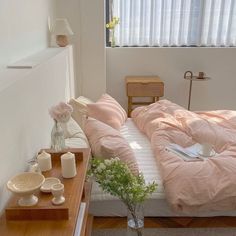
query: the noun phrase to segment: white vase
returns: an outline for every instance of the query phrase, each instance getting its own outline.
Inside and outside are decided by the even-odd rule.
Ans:
[[[114,48],[116,47],[115,33],[115,27],[114,29],[110,29],[110,37],[111,47]]]

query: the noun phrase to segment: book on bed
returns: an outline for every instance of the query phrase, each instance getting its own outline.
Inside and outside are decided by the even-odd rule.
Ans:
[[[186,161],[202,161],[203,159],[199,154],[200,146],[201,145],[197,143],[191,146],[187,147],[184,148],[177,144],[173,143],[170,143],[166,148],[167,150],[172,152],[174,153]]]

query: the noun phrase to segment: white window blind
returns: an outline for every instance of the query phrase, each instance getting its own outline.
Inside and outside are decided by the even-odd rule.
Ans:
[[[236,0],[112,0],[110,6],[112,9],[112,15],[120,18],[120,23],[116,28],[115,32],[116,42],[117,46],[236,46]]]

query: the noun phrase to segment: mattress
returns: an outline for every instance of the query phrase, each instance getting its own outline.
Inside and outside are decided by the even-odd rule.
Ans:
[[[144,206],[144,216],[166,216],[164,217],[174,216],[236,216],[236,212],[232,211],[233,212],[206,212],[198,214],[190,215],[192,214],[180,214],[173,212],[165,199],[165,195],[160,174],[157,163],[151,148],[151,145],[147,137],[142,133],[141,133],[132,120],[133,119],[128,118],[125,124],[121,128],[121,132],[122,136],[126,139],[133,151],[135,155],[139,169],[143,173],[146,183],[154,181],[158,184],[157,190],[145,201]],[[99,187],[97,183],[93,183],[90,206],[90,213],[96,216],[127,216],[127,211],[125,205],[121,201],[115,197],[103,192]]]

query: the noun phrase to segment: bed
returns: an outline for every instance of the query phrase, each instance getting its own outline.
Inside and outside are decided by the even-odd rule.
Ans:
[[[167,217],[174,216],[196,216],[200,217],[213,216],[236,216],[236,211],[231,211],[209,212],[189,214],[184,214],[173,212],[165,198],[165,194],[162,182],[157,164],[149,141],[145,135],[138,130],[132,119],[128,118],[125,124],[121,128],[121,133],[123,137],[127,140],[135,154],[138,164],[140,170],[144,175],[146,181],[150,182],[154,180],[158,183],[158,187],[156,192],[145,202],[144,209],[144,215],[152,217],[157,216]],[[126,208],[121,201],[108,194],[104,193],[98,186],[95,182],[93,186],[91,198],[90,212],[95,216],[126,216],[127,212]]]
[[[148,122],[149,116],[146,116],[144,123],[138,121],[134,111],[133,119],[124,119],[123,114],[114,123],[114,119],[111,119],[109,126],[116,126],[122,123],[121,127],[118,128],[120,135],[129,145],[134,155],[138,168],[144,175],[146,181],[148,182],[154,180],[158,183],[157,191],[146,201],[144,206],[145,212],[144,211],[145,216],[200,216],[236,216],[236,203],[236,198],[233,192],[233,203],[232,212],[227,206],[225,210],[220,210],[192,211],[187,212],[183,211],[173,211],[173,208],[166,199],[166,194],[164,190],[162,177],[164,173],[160,173],[160,163],[158,163],[158,158],[156,158],[155,148],[150,147],[154,145],[149,140],[147,136],[152,134],[147,134],[150,127],[145,131],[144,127]],[[94,182],[93,186],[90,207],[90,212],[95,216],[126,216],[127,211],[122,202],[108,194],[103,193],[101,189]],[[97,140],[104,136],[104,132],[98,134],[95,140],[90,139],[88,134],[90,145],[97,146]],[[231,119],[224,128],[228,130],[235,122]],[[198,113],[207,120],[212,113]],[[93,114],[92,118],[104,119]],[[139,111],[137,108],[137,111],[147,114],[148,110]],[[97,151],[95,147],[94,152],[101,152],[101,148]],[[90,133],[94,133],[94,126]],[[108,154],[114,154],[109,150]],[[104,121],[108,121],[106,117]],[[156,123],[151,121],[148,123]],[[104,130],[102,127],[100,131]],[[220,116],[219,113],[215,114]],[[181,127],[177,127],[178,130]],[[234,173],[233,180],[235,177]]]

